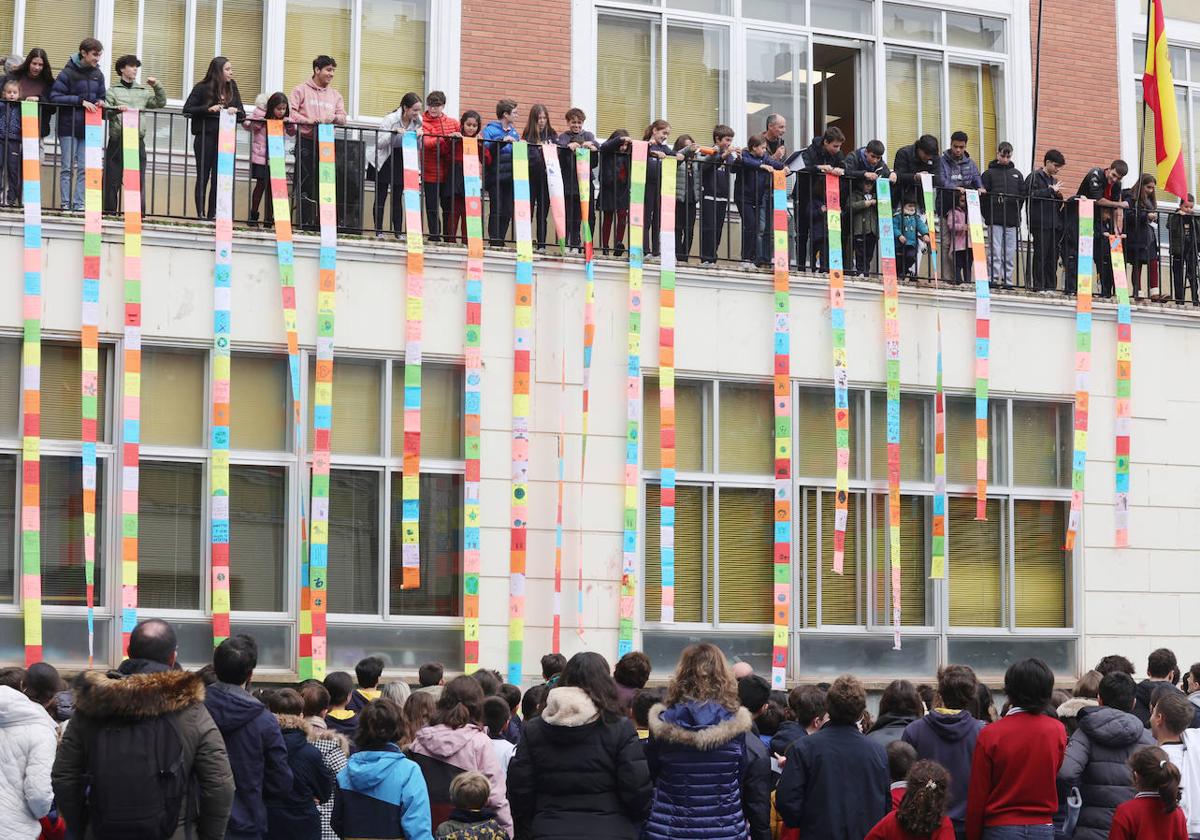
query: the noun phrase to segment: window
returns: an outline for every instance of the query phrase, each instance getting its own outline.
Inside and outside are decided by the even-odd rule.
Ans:
[[[13,24],[15,17],[15,0],[0,0],[0,48],[6,51],[13,45]]]
[[[0,341],[0,393],[7,395],[19,395],[22,389],[21,382],[21,366],[22,344],[20,340],[4,339]],[[0,401],[0,439],[20,440],[20,398],[13,397]]]
[[[42,47],[49,57],[51,66],[57,75],[69,58],[77,53],[80,41],[95,32],[95,0],[63,0],[53,3],[25,2],[25,11],[23,45],[22,55],[27,54],[32,47]]]
[[[263,16],[263,0],[195,0],[195,33],[193,49],[193,83],[203,77],[212,58],[218,55],[227,57],[233,66],[243,100],[248,106],[259,93],[264,91],[262,80]],[[185,91],[191,88],[185,83]]]
[[[184,78],[185,69],[184,65],[187,0],[114,0],[112,46],[106,45],[105,65],[108,69],[110,83],[115,84],[118,76],[114,68],[116,60],[126,54],[136,54],[143,63],[142,77],[155,76],[161,83],[170,99],[182,99],[190,89],[192,81]],[[201,74],[216,52],[196,64],[197,72]]]
[[[1175,88],[1175,105],[1180,128],[1182,149],[1185,166],[1193,167],[1186,179],[1194,193],[1194,185],[1200,183],[1200,48],[1189,48],[1170,44],[1169,57]],[[1154,119],[1148,119],[1142,126],[1143,101],[1142,74],[1144,69],[1146,44],[1143,38],[1133,41],[1133,64],[1135,72],[1135,113],[1143,132],[1140,144],[1143,172],[1156,173],[1154,127]],[[1160,183],[1157,195],[1159,200],[1174,204],[1178,202],[1178,198],[1165,191]]]
[[[390,567],[389,572],[390,614],[397,616],[457,616],[462,614],[462,591],[461,576],[463,476],[447,474],[425,474],[421,475],[420,552],[420,574],[422,585],[418,590],[401,589],[402,571],[402,509],[401,472],[394,472],[391,479]]]
[[[49,606],[86,606],[86,590],[83,527],[82,465],[80,457],[45,457],[41,457],[41,546],[42,604]],[[104,574],[106,567],[104,545],[106,510],[105,474],[107,467],[107,458],[97,460],[95,567],[95,600],[98,605],[105,602]]]
[[[14,453],[0,453],[0,604],[14,604],[16,580],[15,569],[17,508],[18,500],[18,456]]]
[[[234,353],[231,362],[231,413],[230,422],[231,448],[237,450],[287,450],[290,444],[292,419],[292,393],[286,356],[251,353]]]
[[[79,442],[81,436],[81,351],[79,343],[74,344],[43,342],[41,349],[41,435],[43,439],[56,439]],[[106,440],[108,375],[112,347],[101,344],[98,357],[97,441]]]
[[[161,462],[141,460],[139,482],[138,608],[155,609],[198,610],[203,608],[202,597],[203,560],[204,556],[203,509],[204,465],[196,462]]]
[[[231,510],[230,517],[230,560],[231,610],[238,611],[283,612],[286,608],[285,593],[293,589],[286,576],[288,550],[287,499],[288,484],[286,468],[282,466],[233,464],[230,469]]]
[[[813,27],[850,32],[870,34],[873,32],[873,0],[810,0]]]
[[[382,387],[382,364],[374,361],[335,358],[333,378],[333,413],[331,437],[331,451],[336,454],[376,456],[381,455]],[[308,440],[313,440],[313,413],[315,382],[315,357],[310,356],[308,382]]]
[[[160,445],[194,447],[206,446],[204,431],[208,404],[206,384],[205,355],[199,352],[145,347],[142,352],[142,392],[152,398],[141,401],[141,442],[145,445]]]
[[[804,38],[748,31],[746,36],[747,86],[746,101],[747,137],[763,130],[766,116],[775,113],[783,115],[788,121],[789,126],[798,131],[807,119],[808,41]],[[802,10],[804,4],[794,4]]]

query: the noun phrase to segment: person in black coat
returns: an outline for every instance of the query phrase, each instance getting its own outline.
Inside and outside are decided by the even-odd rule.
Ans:
[[[826,174],[834,174],[840,177],[845,174],[845,155],[840,151],[846,137],[837,126],[828,126],[821,136],[815,138],[801,154],[801,168],[796,183],[796,205],[798,209],[797,246],[798,271],[806,271],[808,246],[810,239],[814,270],[827,272],[829,268],[827,223],[826,218]],[[773,256],[773,236],[765,237],[759,255],[765,255],[768,262]]]
[[[327,803],[333,794],[334,776],[326,766],[319,750],[309,741],[310,727],[303,717],[303,701],[296,689],[284,688],[270,693],[267,699],[268,705],[278,721],[288,756],[288,763],[293,775],[293,784],[290,792],[264,797],[268,818],[267,840],[321,840],[321,822],[317,804]]]
[[[1060,254],[1063,226],[1062,184],[1058,178],[1059,171],[1067,164],[1065,158],[1058,149],[1050,149],[1045,152],[1043,166],[1029,177],[1026,192],[1028,199],[1028,221],[1033,243],[1030,268],[1031,286],[1034,292],[1055,291],[1057,287],[1057,266]]]
[[[998,145],[996,158],[989,163],[986,172],[982,175],[983,193],[981,197],[983,218],[988,227],[990,280],[1007,288],[1013,287],[1018,235],[1025,188],[1025,178],[1013,162],[1013,146],[1005,140]]]
[[[922,716],[924,712],[923,705],[914,685],[906,680],[894,680],[885,689],[880,699],[878,716],[867,735],[868,738],[886,748],[889,743],[900,739],[908,725]]]
[[[98,66],[104,49],[100,41],[86,37],[80,44],[79,52],[70,58],[52,85],[49,93],[50,103],[61,106],[56,116],[61,156],[63,160],[60,176],[60,200],[62,208],[78,211],[84,210],[85,190],[85,159],[84,145],[85,111],[93,111],[103,106],[106,92],[105,76]]]
[[[238,124],[243,122],[246,116],[230,60],[222,55],[212,59],[205,77],[193,87],[182,108],[183,113],[190,119],[196,165],[195,196],[196,209],[199,219],[215,219],[216,203],[216,176],[220,111],[228,110],[236,114]]]
[[[941,186],[938,163],[939,147],[937,138],[929,134],[921,136],[913,145],[903,147],[896,152],[893,169],[897,176],[898,192],[893,197],[893,207],[900,207],[909,202],[913,202],[920,208],[924,208],[924,201],[922,185],[918,176],[925,173],[932,175],[935,189]],[[927,213],[932,213],[935,208],[925,208]]]
[[[733,171],[739,159],[739,152],[733,146],[734,131],[729,125],[719,124],[713,128],[713,149],[699,156],[701,191],[700,224],[700,254],[701,264],[715,264],[726,220],[728,206],[731,195],[730,183]]]
[[[536,840],[573,840],[580,837],[603,837],[612,840],[636,840],[651,797],[650,777],[644,752],[632,722],[621,711],[608,663],[596,652],[581,652],[570,658],[557,687],[550,690],[543,714],[527,723],[507,773],[508,797],[518,835]]]

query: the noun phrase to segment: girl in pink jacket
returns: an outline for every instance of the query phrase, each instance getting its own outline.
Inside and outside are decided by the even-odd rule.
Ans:
[[[249,221],[252,226],[257,226],[259,219],[259,205],[265,193],[268,193],[265,203],[265,221],[268,226],[274,223],[273,201],[268,190],[270,178],[267,141],[267,119],[285,120],[285,132],[290,136],[295,136],[297,130],[295,124],[289,119],[290,109],[288,98],[281,92],[276,92],[269,97],[265,105],[257,105],[243,125],[251,132],[251,174],[255,181],[252,194]]]

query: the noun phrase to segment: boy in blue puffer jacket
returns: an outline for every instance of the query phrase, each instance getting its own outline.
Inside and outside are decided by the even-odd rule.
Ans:
[[[49,97],[51,103],[62,106],[58,111],[57,124],[60,147],[63,162],[60,174],[60,200],[63,210],[84,210],[85,166],[84,140],[85,111],[92,111],[103,106],[106,94],[105,76],[98,66],[104,49],[102,43],[93,38],[86,38],[80,43],[79,52],[68,61],[52,85]]]
[[[490,197],[488,224],[488,235],[492,246],[503,246],[512,220],[514,201],[512,143],[519,141],[520,137],[514,124],[518,116],[518,104],[515,100],[503,99],[497,103],[496,110],[497,119],[488,123],[481,135],[484,142],[484,158],[486,163],[484,176],[485,186]]]

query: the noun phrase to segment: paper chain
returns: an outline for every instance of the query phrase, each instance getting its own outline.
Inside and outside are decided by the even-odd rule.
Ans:
[[[849,452],[849,417],[848,378],[846,344],[845,296],[841,230],[840,186],[838,176],[827,172],[825,186],[829,258],[830,302],[831,329],[833,346],[835,435],[836,457],[836,495],[833,572],[843,575],[845,535],[848,515]]]
[[[42,303],[41,299],[42,257],[40,137],[37,102],[21,102],[24,234],[23,348],[22,367],[23,410],[22,419],[22,512],[21,517],[22,601],[26,666],[42,661],[42,616],[40,538],[40,403]]]
[[[659,338],[658,357],[659,374],[660,472],[660,524],[661,622],[667,625],[674,624],[675,584],[676,464],[675,342],[676,254],[674,235],[661,237]],[[660,223],[663,231],[674,231],[677,160],[666,158],[661,161],[660,204]]]
[[[559,427],[556,440],[557,448],[557,462],[554,570],[554,587],[552,601],[552,618],[551,653],[560,653],[561,641],[563,545],[564,527],[565,455],[565,425],[566,403],[565,372],[566,339],[564,330],[560,351],[561,367],[559,397]]]
[[[531,356],[534,338],[532,309],[533,297],[532,234],[529,179],[528,143],[519,141],[512,144],[515,230],[517,251],[514,296],[514,344],[511,454],[512,458],[511,491],[509,637],[508,682],[520,685],[522,676],[525,627],[526,555],[528,516],[528,494]]]
[[[976,406],[976,520],[987,520],[988,450],[988,406],[990,339],[990,294],[979,193],[975,190],[966,190],[969,232],[972,254],[974,279],[976,294],[976,338],[975,342]]]
[[[890,181],[882,178],[876,181],[878,222],[880,234],[880,256],[883,284],[886,383],[886,420],[888,499],[888,548],[891,585],[893,636],[894,649],[901,650],[901,615],[902,605],[901,546],[900,457],[901,435],[900,408],[900,339],[898,313],[899,308]]]
[[[1071,504],[1064,549],[1073,550],[1081,523],[1087,450],[1087,440],[1089,413],[1092,336],[1092,303],[1094,264],[1092,245],[1094,232],[1094,201],[1090,199],[1079,199],[1078,264],[1076,307],[1075,398]]]
[[[583,341],[582,406],[581,462],[579,492],[579,511],[583,509],[583,491],[586,473],[591,367],[595,333],[595,299],[594,244],[590,218],[591,192],[591,151],[582,147],[576,150],[576,171],[579,189],[581,238],[584,254],[585,288]],[[584,611],[582,528],[579,532],[579,561],[577,571],[577,632],[582,634],[584,627],[583,619]]]
[[[481,344],[483,253],[479,143],[478,138],[463,138],[463,163],[467,250],[466,275],[466,304],[464,340],[465,371],[464,382],[464,445],[465,467],[464,490],[464,660],[466,673],[473,673],[479,667],[479,607],[480,557],[480,448],[482,376]]]
[[[936,224],[929,224],[929,247],[931,272],[935,285],[936,367],[935,406],[934,489],[932,524],[931,579],[945,578],[946,539],[946,515],[947,507],[945,438],[946,428],[945,400],[943,382],[942,330],[940,316],[940,302],[936,295],[938,279],[938,249]],[[920,173],[925,208],[933,209],[936,205],[932,174]]]
[[[566,212],[563,173],[558,155],[559,148],[556,144],[546,143],[540,145],[544,166],[552,219],[560,249],[565,250],[566,240]]]
[[[93,664],[94,646],[94,595],[97,463],[96,458],[98,386],[98,356],[99,304],[102,212],[103,132],[103,112],[98,108],[85,112],[84,142],[85,164],[85,196],[81,321],[81,402],[82,506],[89,667]],[[123,542],[128,538],[123,530]]]
[[[420,588],[420,473],[424,257],[422,228],[418,141],[415,131],[408,131],[403,138],[404,184],[403,196],[407,241],[407,263],[405,329],[403,464],[402,483],[402,590]]]
[[[216,196],[214,290],[214,344],[212,380],[211,461],[210,471],[211,493],[211,557],[213,642],[216,646],[230,635],[230,523],[229,518],[230,488],[229,465],[231,404],[230,373],[232,218],[232,195],[236,116],[229,111],[221,111],[219,119]]]
[[[771,689],[784,690],[789,643],[792,527],[792,424],[793,420],[790,370],[791,340],[790,280],[788,270],[788,222],[786,184],[786,172],[777,169],[773,174],[773,195],[774,355],[774,527],[773,604],[774,621]]]
[[[1115,543],[1117,547],[1128,547],[1130,464],[1132,336],[1131,329],[1130,284],[1123,253],[1122,239],[1118,236],[1109,235],[1117,304],[1115,453],[1115,494],[1114,505]]]
[[[124,217],[124,359],[125,381],[123,404],[121,495],[122,537],[122,651],[127,654],[129,637],[137,622],[138,591],[141,379],[142,274],[141,266],[142,212],[140,142],[140,118],[138,110],[130,109],[122,113],[123,191]]]

